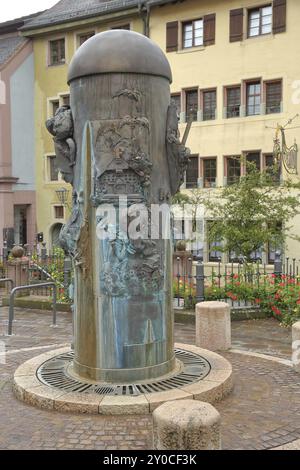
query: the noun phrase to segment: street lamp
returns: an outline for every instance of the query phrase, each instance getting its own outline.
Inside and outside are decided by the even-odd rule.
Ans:
[[[69,194],[69,190],[68,190],[65,188],[60,188],[55,191],[58,199],[60,203],[64,206],[65,206],[69,205],[67,203]]]

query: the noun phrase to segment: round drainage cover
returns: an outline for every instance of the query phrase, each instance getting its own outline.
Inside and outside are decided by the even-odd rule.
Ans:
[[[152,393],[166,391],[182,387],[199,381],[205,378],[209,373],[211,369],[210,363],[203,357],[197,354],[181,349],[175,349],[176,358],[183,364],[182,370],[176,374],[162,380],[158,379],[151,381],[141,383],[125,384],[120,384],[90,383],[78,380],[68,375],[67,370],[74,357],[73,351],[59,355],[43,363],[37,371],[37,376],[41,383],[52,387],[70,392],[89,393],[95,393],[101,395],[120,395],[135,396],[147,393]]]

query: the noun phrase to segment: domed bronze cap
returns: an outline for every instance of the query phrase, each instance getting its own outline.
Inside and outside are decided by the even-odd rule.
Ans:
[[[87,40],[76,52],[70,64],[68,78],[68,83],[75,79],[87,76],[108,73],[133,73],[160,76],[166,78],[172,83],[172,74],[168,60],[163,52],[153,41],[139,33],[125,30],[110,30],[96,35]]]

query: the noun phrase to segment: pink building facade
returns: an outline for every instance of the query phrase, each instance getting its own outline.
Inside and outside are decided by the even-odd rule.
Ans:
[[[34,141],[34,59],[31,41],[19,36],[16,30],[20,25],[21,20],[0,24],[0,252],[4,241],[7,241],[9,248],[14,244],[33,246],[36,236],[35,180]]]

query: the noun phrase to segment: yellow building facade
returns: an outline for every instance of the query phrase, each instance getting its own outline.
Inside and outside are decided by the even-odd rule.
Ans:
[[[300,112],[300,76],[298,28],[300,16],[300,2],[296,0],[187,0],[176,1],[150,0],[142,2],[127,0],[128,6],[119,11],[106,12],[84,18],[49,22],[47,26],[43,25],[43,19],[27,26],[22,33],[33,39],[35,62],[35,101],[37,217],[38,231],[44,233],[44,239],[50,248],[55,243],[59,227],[68,218],[71,201],[71,188],[60,180],[53,166],[54,149],[52,140],[44,125],[46,119],[52,116],[58,106],[68,102],[67,70],[72,56],[82,41],[91,35],[112,28],[125,27],[150,36],[166,53],[173,72],[172,95],[178,106],[182,133],[189,113],[193,114],[193,123],[187,144],[191,150],[192,156],[186,179],[186,188],[200,187],[208,190],[228,184],[245,170],[236,163],[236,157],[242,155],[255,162],[262,169],[269,165],[272,159],[273,141],[277,124],[283,125]],[[296,117],[286,132],[287,144],[292,145],[295,139],[300,142],[300,117]],[[65,187],[69,192],[69,204],[62,210],[57,191]],[[289,239],[286,255],[298,259],[299,244]],[[204,261],[213,261],[207,246],[204,246]],[[300,217],[295,217],[294,232],[300,234]],[[60,61],[64,40],[64,58],[56,65],[51,64],[52,59]],[[48,11],[59,17],[62,13],[54,7]],[[263,262],[272,261],[266,252],[263,256]],[[223,261],[228,261],[228,255],[222,254]],[[51,51],[52,42],[56,43],[56,49]],[[106,4],[112,5],[117,2],[112,0]]]
[[[195,115],[187,145],[193,155],[187,177],[187,187],[201,187],[208,191],[212,188],[227,185],[238,172],[234,157],[240,155],[249,156],[249,160],[256,161],[261,169],[266,168],[272,159],[274,134],[277,124],[284,125],[290,119],[296,117],[286,132],[287,145],[292,145],[295,139],[300,145],[300,95],[299,90],[300,64],[298,60],[300,49],[298,37],[300,14],[300,2],[296,0],[281,1],[239,0],[187,0],[179,3],[162,2],[163,6],[153,6],[150,17],[150,37],[165,50],[173,72],[172,94],[178,105],[183,132],[187,115],[192,108]],[[289,238],[285,255],[291,258],[300,258],[299,243]],[[300,235],[300,216],[294,218],[293,234]],[[204,244],[204,261],[213,261],[216,254],[210,255],[208,246]],[[262,253],[263,263],[271,262],[275,253]],[[221,254],[223,262],[229,262],[229,255]],[[297,169],[299,175],[300,167],[298,156]],[[283,170],[283,179],[288,176]],[[208,28],[205,33],[205,20]],[[290,177],[297,181],[298,176]],[[245,169],[240,168],[241,175]]]

